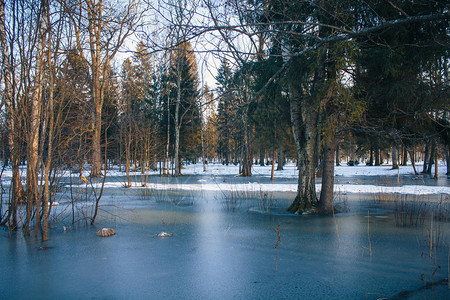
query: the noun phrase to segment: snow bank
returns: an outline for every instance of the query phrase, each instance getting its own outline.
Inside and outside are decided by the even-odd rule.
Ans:
[[[135,188],[155,190],[192,191],[211,191],[234,192],[297,192],[297,184],[257,183],[224,183],[208,183],[186,184],[149,184],[145,187],[142,187],[139,182],[132,186]],[[450,194],[450,187],[440,186],[408,185],[385,187],[387,186],[366,185],[344,184],[336,184],[334,188],[336,192],[345,193],[375,194],[386,193],[394,193],[420,195],[443,194]],[[123,183],[117,182],[105,183],[105,187],[123,187]],[[315,184],[318,191],[321,189],[321,184]],[[100,187],[101,183],[95,186]]]

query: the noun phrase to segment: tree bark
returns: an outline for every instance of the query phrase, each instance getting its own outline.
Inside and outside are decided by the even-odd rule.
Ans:
[[[101,135],[102,117],[103,95],[103,85],[101,81],[101,75],[105,81],[106,72],[101,71],[101,30],[103,29],[102,10],[102,0],[95,4],[93,0],[88,6],[89,34],[89,47],[91,58],[93,105],[94,110],[93,131],[92,165],[90,177],[98,177],[102,175],[101,170]],[[102,69],[106,69],[105,64]]]
[[[375,147],[375,166],[380,166],[380,152],[379,147],[377,144]]]
[[[251,149],[250,138],[251,130],[249,130],[246,120],[244,120],[244,141],[242,159],[242,171],[241,175],[245,177],[253,176],[252,175],[252,170],[251,172],[252,162],[252,154]],[[246,113],[243,118],[247,117]]]
[[[29,223],[31,216],[33,202],[36,206],[35,225],[35,236],[38,237],[38,231],[40,220],[40,208],[41,198],[39,194],[39,186],[38,182],[39,172],[38,160],[39,150],[39,137],[42,105],[42,101],[45,51],[44,51],[47,35],[49,28],[48,18],[49,10],[48,12],[49,6],[48,0],[41,0],[41,8],[39,24],[38,40],[38,44],[36,62],[36,74],[34,80],[34,89],[32,97],[30,117],[30,126],[28,130],[27,151],[27,218],[25,224],[25,234],[28,230]]]
[[[425,174],[427,173],[428,167],[428,161],[430,153],[430,141],[428,140],[426,141],[425,150],[423,164],[423,168],[422,173]]]
[[[448,144],[446,147],[446,157],[447,167],[447,171],[446,175],[450,176],[450,147]]]
[[[320,213],[326,214],[333,213],[333,203],[334,181],[334,168],[335,148],[336,150],[335,141],[335,127],[327,129],[323,141],[323,159],[322,164],[323,168],[322,179],[322,185],[319,202],[320,206]]]
[[[179,114],[181,102],[181,82],[182,78],[181,61],[180,54],[181,50],[178,49],[176,66],[177,70],[176,69],[177,83],[176,81],[177,87],[177,96],[175,106],[175,119],[174,123],[175,127],[175,148],[174,152],[175,170],[175,177],[181,175],[181,169],[179,156],[180,144],[179,146],[180,141],[181,119]]]
[[[404,144],[402,148],[403,149],[402,154],[402,166],[407,166],[407,164],[408,158],[407,160],[408,154],[407,148]]]
[[[436,145],[436,141],[434,138],[431,142],[431,148],[430,146],[429,156],[427,164],[426,174],[430,174],[431,176],[432,168],[432,167],[434,163],[435,157]]]
[[[374,151],[372,143],[370,143],[370,156],[368,165],[371,166],[373,166],[374,162]]]
[[[395,140],[395,136],[393,134],[392,145],[392,149],[391,153],[392,157],[392,169],[397,169],[399,168],[398,163],[398,157],[397,144]]]
[[[275,151],[274,149],[273,156],[271,171],[271,180],[274,181],[274,177],[275,163],[277,159],[278,154],[276,149]]]
[[[335,165],[337,166],[341,166],[340,163],[340,156],[339,149],[340,151],[339,143],[336,144],[335,157]]]
[[[280,142],[280,144],[278,152],[278,160],[277,171],[282,171],[285,163],[285,159],[283,146]]]
[[[265,166],[265,153],[264,148],[262,142],[260,145],[260,160],[259,162],[260,166]]]
[[[413,165],[413,168],[415,175],[418,175],[418,173],[416,169],[415,162],[415,157],[414,150],[410,150],[412,151],[408,151],[410,156],[412,167]]]
[[[315,161],[316,139],[317,129],[318,111],[316,107],[305,99],[300,94],[295,88],[291,86],[290,112],[291,116],[293,134],[297,150],[298,158],[298,169],[299,173],[298,182],[298,189],[296,197],[292,204],[289,206],[288,211],[294,213],[301,214],[313,206],[317,205],[317,200],[315,184]]]
[[[435,141],[436,146],[435,144],[434,159],[435,167],[434,178],[437,179],[438,179],[439,174],[438,169],[438,151],[439,153],[437,144]]]

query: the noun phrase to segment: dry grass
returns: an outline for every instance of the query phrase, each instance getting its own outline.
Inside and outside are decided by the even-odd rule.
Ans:
[[[250,208],[250,202],[256,200],[258,204],[259,209],[264,213],[269,213],[274,204],[272,192],[264,191],[262,189],[258,190],[253,190],[251,189],[241,190],[234,189],[228,192],[223,192],[224,198],[225,199],[224,204],[226,210],[234,212],[241,207],[244,202],[249,206],[246,208]]]

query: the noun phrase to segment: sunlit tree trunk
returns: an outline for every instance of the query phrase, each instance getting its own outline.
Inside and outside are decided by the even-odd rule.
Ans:
[[[38,184],[39,176],[39,163],[38,159],[39,153],[39,136],[42,106],[43,80],[44,74],[45,46],[47,42],[47,36],[49,28],[49,5],[48,0],[41,0],[41,10],[39,23],[38,42],[38,46],[36,56],[36,75],[34,79],[34,89],[32,97],[30,126],[27,144],[27,220],[29,220],[33,203],[34,201],[36,207],[35,224],[35,236],[37,237],[40,220],[40,208],[41,198],[39,194],[39,188]],[[28,226],[28,222],[26,222],[25,226]]]
[[[12,67],[8,43],[6,35],[5,20],[5,2],[0,0],[0,41],[2,58],[3,86],[4,84],[3,100],[5,104],[8,128],[9,133],[8,138],[10,153],[12,172],[12,186],[10,196],[10,203],[8,215],[4,222],[8,222],[11,228],[15,230],[18,224],[17,215],[17,209],[19,201],[23,200],[24,193],[20,175],[19,164],[20,166],[20,144],[18,136],[21,131],[20,124],[17,113],[13,94],[12,79]]]
[[[48,43],[47,62],[49,70],[48,75],[49,90],[47,108],[47,117],[49,118],[48,125],[49,130],[48,134],[47,145],[47,156],[46,161],[44,165],[44,185],[43,212],[43,229],[42,233],[44,242],[48,240],[48,221],[49,213],[50,191],[50,170],[52,165],[53,159],[53,143],[55,128],[54,101],[54,73],[52,57],[51,40],[51,28],[49,28],[48,39]],[[50,25],[50,19],[48,14],[46,17]]]
[[[103,27],[102,13],[103,13],[102,1],[101,0],[96,3],[93,1],[87,1],[89,26],[88,28],[89,32],[89,47],[91,59],[92,81],[93,109],[94,107],[93,134],[92,162],[91,177],[96,177],[101,176],[101,145],[100,141],[102,121],[102,117],[103,95],[101,79],[102,72],[101,71],[101,31]]]

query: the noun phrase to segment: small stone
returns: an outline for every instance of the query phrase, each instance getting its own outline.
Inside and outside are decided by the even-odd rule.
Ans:
[[[172,237],[173,235],[172,233],[162,232],[158,234],[157,237]]]
[[[103,228],[97,232],[97,236],[106,237],[111,236],[116,234],[116,231],[114,229],[110,228]]]

